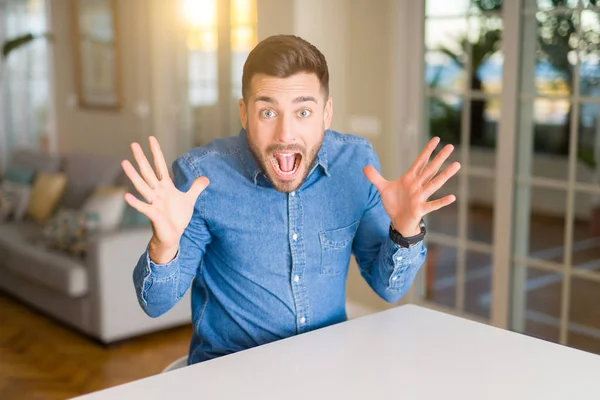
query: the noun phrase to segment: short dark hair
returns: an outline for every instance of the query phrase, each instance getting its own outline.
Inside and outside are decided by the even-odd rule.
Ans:
[[[276,35],[267,38],[260,42],[250,53],[244,65],[242,80],[242,95],[246,100],[252,77],[256,74],[263,74],[274,77],[285,78],[301,72],[312,73],[316,74],[325,96],[329,97],[329,74],[326,60],[324,56],[316,47],[300,37],[292,35]]]

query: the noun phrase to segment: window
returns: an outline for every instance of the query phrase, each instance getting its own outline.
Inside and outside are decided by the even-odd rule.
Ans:
[[[242,83],[241,79],[243,71],[243,66],[250,52],[258,42],[257,37],[257,19],[256,0],[232,0],[231,17],[231,41],[232,63],[231,73],[232,85],[232,94],[235,100],[242,97]]]
[[[218,42],[217,19],[217,0],[182,0],[182,14],[187,24],[188,29],[187,40],[187,46],[189,53],[188,71],[189,97],[189,102],[192,107],[216,105],[218,98]]]
[[[217,104],[218,98],[219,63],[218,56],[218,38],[219,34],[217,9],[218,5],[218,0],[182,0],[182,12],[188,25],[187,46],[189,50],[189,98],[191,106],[207,106]],[[256,14],[256,0],[230,0],[230,36],[231,78],[232,96],[236,99],[241,98],[241,78],[245,61],[249,53],[257,43]]]
[[[460,161],[462,166],[460,173],[446,185],[445,190],[457,196],[457,202],[428,216],[430,255],[426,270],[428,284],[426,296],[429,300],[447,307],[457,308],[481,318],[490,318],[490,304],[486,299],[491,286],[494,220],[494,172],[493,153],[497,137],[498,122],[501,117],[500,96],[502,86],[503,56],[500,49],[503,29],[500,1],[456,0],[452,1],[432,0],[426,2],[424,49],[425,108],[429,137],[439,136],[443,144],[452,144],[456,147],[451,161]]]
[[[1,70],[0,127],[0,170],[2,170],[11,150],[17,147],[24,147],[34,149],[46,149],[48,137],[47,124],[50,107],[49,84],[49,72],[48,43],[46,39],[39,38],[17,49],[11,53]],[[0,5],[0,41],[9,40],[28,33],[37,34],[47,33],[46,9],[44,0],[7,0]]]
[[[241,95],[243,66],[249,53],[257,43],[257,7],[256,0],[181,0],[181,9],[187,29],[188,71],[188,92],[190,112],[190,122],[195,145],[202,145],[217,137],[225,137],[236,133],[234,127],[239,127],[237,102]]]

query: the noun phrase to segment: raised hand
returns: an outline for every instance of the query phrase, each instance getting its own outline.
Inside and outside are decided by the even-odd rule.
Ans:
[[[373,166],[366,166],[363,171],[368,180],[378,189],[383,206],[390,218],[395,229],[405,237],[417,235],[420,231],[419,224],[423,216],[453,203],[456,199],[454,195],[448,195],[433,201],[426,200],[443,186],[448,180],[458,172],[460,166],[459,162],[454,162],[438,175],[436,175],[444,162],[450,155],[454,149],[452,145],[445,146],[435,158],[429,164],[429,159],[441,140],[436,137],[429,142],[407,172],[399,180],[391,181],[385,180]]]
[[[154,262],[165,263],[169,261],[176,255],[180,239],[192,217],[196,200],[209,183],[208,177],[200,177],[195,180],[187,192],[182,192],[176,188],[169,175],[168,168],[159,144],[155,137],[151,136],[149,142],[154,161],[155,171],[151,166],[140,145],[135,142],[131,144],[131,149],[140,171],[140,174],[127,159],[121,162],[122,168],[140,194],[147,202],[140,200],[130,193],[125,194],[125,201],[138,211],[148,217],[152,224],[153,234],[150,244],[150,256]]]

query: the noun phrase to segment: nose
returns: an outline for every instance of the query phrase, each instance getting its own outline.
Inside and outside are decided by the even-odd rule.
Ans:
[[[275,138],[277,142],[284,144],[290,144],[295,142],[295,136],[293,126],[293,118],[286,116],[281,117],[283,118],[279,118],[276,130],[276,136]]]

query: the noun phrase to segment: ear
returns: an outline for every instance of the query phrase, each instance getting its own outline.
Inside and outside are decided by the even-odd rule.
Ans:
[[[239,112],[240,121],[243,128],[247,131],[248,114],[244,99],[242,98],[238,100]]]
[[[329,129],[331,124],[333,112],[333,108],[332,99],[333,98],[329,97],[325,105],[324,112],[324,126],[325,130]]]

